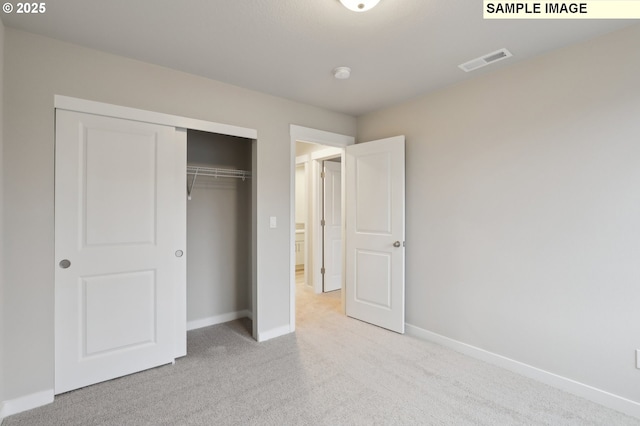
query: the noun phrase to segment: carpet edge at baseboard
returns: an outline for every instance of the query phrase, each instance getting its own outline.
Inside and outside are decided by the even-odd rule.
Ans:
[[[54,400],[54,390],[51,389],[26,395],[13,399],[7,400],[0,402],[0,426],[6,417],[52,403]]]
[[[252,313],[248,310],[241,310],[228,313],[205,318],[193,320],[187,322],[187,331],[198,329],[231,321],[242,318],[248,318],[252,319]]]
[[[609,392],[530,365],[474,346],[407,323],[405,329],[407,335],[442,345],[456,351],[538,381],[615,410],[640,419],[640,403]]]

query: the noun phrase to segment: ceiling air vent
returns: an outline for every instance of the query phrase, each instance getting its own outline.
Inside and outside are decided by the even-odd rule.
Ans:
[[[472,71],[498,61],[511,57],[513,55],[505,48],[492,52],[483,56],[469,61],[458,66],[466,72]]]

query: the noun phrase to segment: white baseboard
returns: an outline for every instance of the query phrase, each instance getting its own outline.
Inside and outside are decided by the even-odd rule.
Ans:
[[[189,321],[187,323],[187,329],[188,331],[219,324],[231,321],[242,318],[252,318],[252,313],[248,310],[242,310],[214,316],[197,320]]]
[[[50,390],[42,391],[10,400],[6,400],[0,403],[0,425],[3,419],[9,416],[54,402],[54,389]]]
[[[278,337],[291,333],[292,331],[291,327],[288,325],[279,327],[269,330],[265,332],[258,332],[258,342],[262,342]]]
[[[573,394],[607,407],[640,419],[640,403],[625,398],[611,393],[538,368],[482,349],[441,335],[410,324],[406,324],[406,333],[411,336],[436,343],[477,359],[484,361]]]

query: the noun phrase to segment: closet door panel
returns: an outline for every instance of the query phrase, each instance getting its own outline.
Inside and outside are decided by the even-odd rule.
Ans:
[[[82,138],[82,150],[85,158],[81,160],[83,166],[79,176],[79,183],[86,199],[82,219],[86,226],[82,227],[86,246],[137,244],[154,244],[156,239],[155,231],[156,227],[155,206],[157,202],[156,191],[156,158],[157,142],[155,133],[131,134],[87,127]]]
[[[56,177],[55,226],[56,248],[55,299],[55,392],[60,393],[160,365],[173,362],[179,343],[180,316],[185,314],[179,296],[185,290],[185,258],[175,256],[178,250],[184,250],[186,227],[184,216],[185,144],[173,127],[60,110],[56,113]]]

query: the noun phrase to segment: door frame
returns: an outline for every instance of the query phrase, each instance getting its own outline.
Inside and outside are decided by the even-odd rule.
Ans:
[[[296,158],[296,142],[304,142],[323,145],[341,149],[344,153],[344,147],[355,144],[355,137],[291,124],[290,127],[290,218],[289,222],[290,234],[289,242],[290,252],[289,270],[290,274],[290,328],[291,332],[295,331],[295,292],[296,288],[295,277],[295,180]],[[344,246],[345,242],[344,237],[345,230],[344,225],[345,206],[344,199],[345,195],[344,188],[344,178],[341,183],[342,185],[342,207],[343,259],[343,272],[344,270]],[[311,161],[312,169],[318,169],[317,162]],[[345,278],[343,273],[342,280],[342,288],[344,289]],[[343,312],[344,310],[344,293],[343,291],[342,300]],[[336,157],[336,151],[335,150],[330,157]],[[344,160],[341,167],[344,176]],[[314,256],[317,257],[317,252],[314,250]],[[307,173],[310,173],[308,166]],[[316,167],[312,167],[315,162]]]
[[[144,110],[99,102],[59,95],[54,95],[54,108],[59,109],[130,120],[170,126],[180,129],[189,129],[240,137],[253,140],[252,147],[252,153],[254,168],[257,160],[258,151],[256,147],[258,137],[257,130],[253,129],[168,114]],[[257,208],[258,192],[260,188],[256,183],[258,173],[254,173],[252,184],[252,269],[252,337],[258,341],[258,331],[259,313],[257,299],[258,284],[257,269]],[[186,294],[184,302],[176,301],[181,304],[177,314],[184,318],[184,328],[177,327],[176,334],[181,335],[186,332]]]

